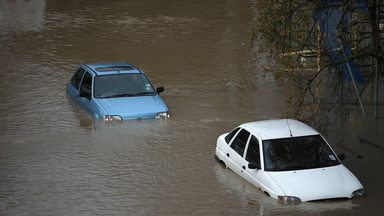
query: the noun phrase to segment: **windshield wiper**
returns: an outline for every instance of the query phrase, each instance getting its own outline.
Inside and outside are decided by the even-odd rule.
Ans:
[[[132,94],[125,93],[123,94],[118,94],[109,96],[101,97],[104,98],[109,98],[124,97],[131,97],[136,95]]]
[[[321,161],[315,164],[316,167],[324,167],[338,165],[339,163],[339,161],[335,160],[328,160],[326,161]]]
[[[150,95],[154,95],[154,92],[143,92],[139,93],[133,94],[133,96],[137,96]]]
[[[298,165],[296,166],[292,166],[286,167],[285,166],[284,171],[295,170],[299,170],[311,168],[307,165]]]
[[[108,98],[126,97],[142,96],[145,95],[154,95],[154,92],[143,92],[139,93],[134,93],[136,94],[126,93],[113,95],[102,97],[100,97],[101,99]]]

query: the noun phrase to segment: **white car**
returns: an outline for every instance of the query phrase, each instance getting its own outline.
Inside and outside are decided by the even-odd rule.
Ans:
[[[342,154],[337,156],[330,146],[318,131],[299,121],[290,119],[278,119],[252,122],[243,124],[233,130],[232,132],[221,135],[217,141],[215,158],[219,161],[224,163],[226,167],[233,171],[257,187],[261,191],[274,198],[279,200],[284,203],[297,203],[309,201],[360,197],[364,195],[364,188],[357,178],[339,161],[346,157]]]

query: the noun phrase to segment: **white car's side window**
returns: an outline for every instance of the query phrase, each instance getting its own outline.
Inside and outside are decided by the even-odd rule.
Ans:
[[[250,133],[244,129],[242,129],[235,138],[232,142],[231,144],[231,148],[235,150],[240,156],[244,156],[243,155],[247,141],[250,135]]]
[[[258,139],[254,136],[252,135],[251,139],[249,143],[248,148],[246,155],[246,160],[249,162],[255,162],[259,164],[260,164],[260,157],[259,144]]]
[[[226,143],[229,144],[229,143],[239,130],[241,128],[235,128],[233,131],[228,134],[225,138]]]

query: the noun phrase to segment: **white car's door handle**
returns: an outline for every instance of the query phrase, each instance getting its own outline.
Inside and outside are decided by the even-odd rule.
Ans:
[[[230,157],[230,154],[229,153],[225,154],[228,156],[226,157]]]

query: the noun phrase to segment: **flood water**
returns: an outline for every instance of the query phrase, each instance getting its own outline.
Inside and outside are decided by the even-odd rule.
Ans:
[[[345,152],[347,157],[344,163],[359,179],[368,191],[364,199],[307,203],[291,206],[283,205],[261,193],[254,187],[215,161],[214,156],[217,137],[244,122],[279,118],[287,112],[286,101],[292,90],[286,82],[274,80],[272,76],[262,72],[249,46],[252,23],[259,5],[252,0],[75,0],[0,0],[0,215],[304,215],[383,215],[382,203],[384,174],[383,170],[384,122],[381,118],[375,120],[373,106],[367,106],[368,117],[363,117],[357,105],[345,124],[334,125],[334,132],[327,136],[337,153]],[[106,125],[86,112],[66,97],[66,83],[80,64],[109,61],[127,61],[141,68],[156,86],[164,86],[166,91],[160,94],[170,110],[171,118],[166,121],[149,120],[124,122],[118,125]]]

